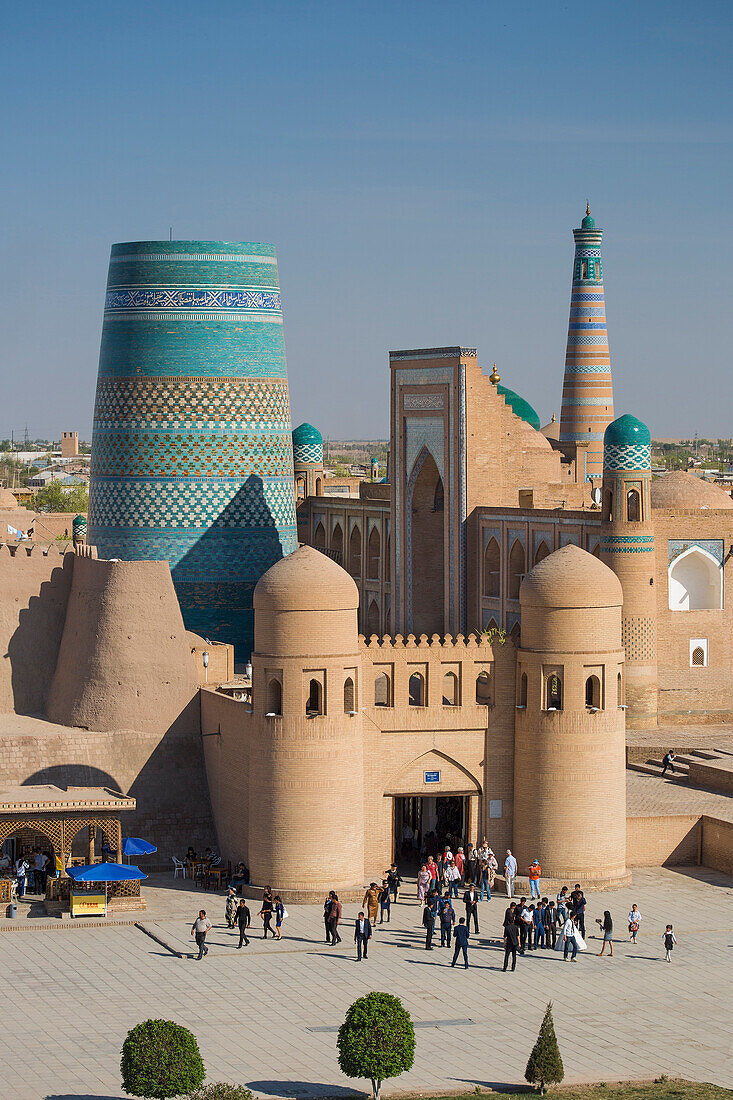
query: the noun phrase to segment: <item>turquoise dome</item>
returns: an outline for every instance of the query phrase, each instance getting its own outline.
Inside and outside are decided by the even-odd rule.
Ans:
[[[509,405],[514,413],[536,430],[540,430],[541,424],[540,418],[534,408],[523,398],[515,392],[499,383],[496,387],[497,392],[504,397],[507,405]]]
[[[293,444],[298,446],[315,445],[321,446],[323,442],[323,438],[320,432],[311,424],[304,422],[292,431],[292,436]]]
[[[588,213],[582,220],[581,227],[583,229],[590,229],[595,228],[595,221],[593,217]]]
[[[625,414],[610,423],[604,432],[604,447],[613,446],[641,444],[650,444],[651,438],[649,429],[642,421],[630,414]]]

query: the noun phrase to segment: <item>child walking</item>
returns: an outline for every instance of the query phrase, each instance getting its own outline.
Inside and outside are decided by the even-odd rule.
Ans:
[[[668,924],[662,936],[666,954],[665,955],[665,961],[671,962],[671,952],[674,946],[677,942],[672,925]]]

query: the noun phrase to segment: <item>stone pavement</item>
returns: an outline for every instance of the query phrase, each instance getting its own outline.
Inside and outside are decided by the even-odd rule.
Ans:
[[[730,795],[678,783],[674,779],[626,770],[627,792],[627,817],[665,816],[679,814],[704,814],[727,821],[733,821],[733,799]]]
[[[342,945],[325,946],[319,906],[291,906],[284,939],[235,950],[236,937],[223,926],[223,899],[157,875],[148,889],[150,909],[140,920],[188,956],[178,959],[133,926],[45,928],[46,922],[22,921],[18,929],[0,934],[4,970],[3,1039],[0,1062],[4,1094],[17,1100],[97,1100],[120,1096],[119,1052],[127,1030],[146,1016],[166,1016],[194,1030],[211,1079],[248,1084],[260,1097],[346,1096],[367,1086],[344,1078],[336,1060],[336,1033],[352,1000],[375,988],[400,995],[418,1027],[415,1067],[392,1082],[387,1091],[435,1092],[520,1083],[547,1001],[551,999],[567,1080],[614,1080],[670,1074],[731,1086],[731,954],[733,950],[733,880],[702,869],[635,871],[633,887],[589,897],[588,952],[565,964],[558,953],[540,951],[519,959],[516,972],[503,974],[499,939],[506,902],[502,895],[481,904],[479,937],[472,937],[471,970],[450,969],[447,950],[425,952],[418,907],[411,897],[393,909],[393,924],[377,928],[368,959],[357,966],[352,948],[354,906],[348,906]],[[189,927],[198,907],[205,907],[215,922],[209,957],[194,962]],[[594,919],[607,907],[613,914],[617,938],[615,959],[598,958]],[[635,900],[643,915],[639,945],[627,943],[625,916]],[[666,921],[673,921],[678,940],[671,966],[664,962],[660,935]],[[257,935],[256,905],[251,905]]]

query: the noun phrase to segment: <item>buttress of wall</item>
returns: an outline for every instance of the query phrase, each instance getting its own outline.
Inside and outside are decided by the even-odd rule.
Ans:
[[[564,469],[559,451],[554,451],[547,439],[514,413],[479,366],[477,361],[468,359],[466,363],[466,442],[467,510],[482,506],[518,506],[520,489],[533,489],[533,506],[538,507],[580,507],[588,498],[588,488],[581,483],[577,485],[569,475],[569,467]]]
[[[676,508],[672,511],[654,510],[656,565],[656,591],[659,710],[660,722],[676,723],[718,723],[733,721],[733,565],[727,556],[733,543],[733,516],[730,510],[685,511]],[[704,544],[723,561],[723,609],[714,610],[672,611],[669,607],[669,589],[670,541],[674,551],[695,540]],[[691,666],[691,640],[707,642],[707,667]]]
[[[167,561],[110,561],[76,555],[72,585],[58,660],[48,700],[48,716],[54,722],[97,730],[132,729],[162,734],[179,729],[189,732],[199,730],[198,679]]]
[[[40,548],[20,545],[12,550],[0,544],[0,646],[3,654],[0,660],[0,713],[41,714],[45,712],[47,696],[56,666],[63,631],[75,557],[73,553],[61,554],[52,547],[45,556]]]
[[[361,641],[364,720],[365,869],[372,877],[382,873],[394,856],[394,796],[442,796],[458,793],[471,795],[475,810],[466,839],[474,842],[485,835],[497,853],[510,844],[512,833],[515,648],[512,643],[494,644],[473,637],[404,639],[398,635],[393,639]],[[409,705],[411,675],[423,676],[424,705]],[[425,785],[424,771],[440,771],[441,783]],[[488,681],[476,682],[481,674],[488,674]],[[477,691],[487,702],[477,703]]]

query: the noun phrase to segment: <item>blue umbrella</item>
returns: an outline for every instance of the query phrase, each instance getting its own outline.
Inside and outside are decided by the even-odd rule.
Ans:
[[[129,837],[124,839],[122,850],[124,856],[150,854],[157,852],[157,847],[143,839],[136,837]]]
[[[128,880],[141,880],[149,877],[136,866],[111,863],[102,863],[68,868],[68,875],[76,881],[87,882],[110,882]]]

